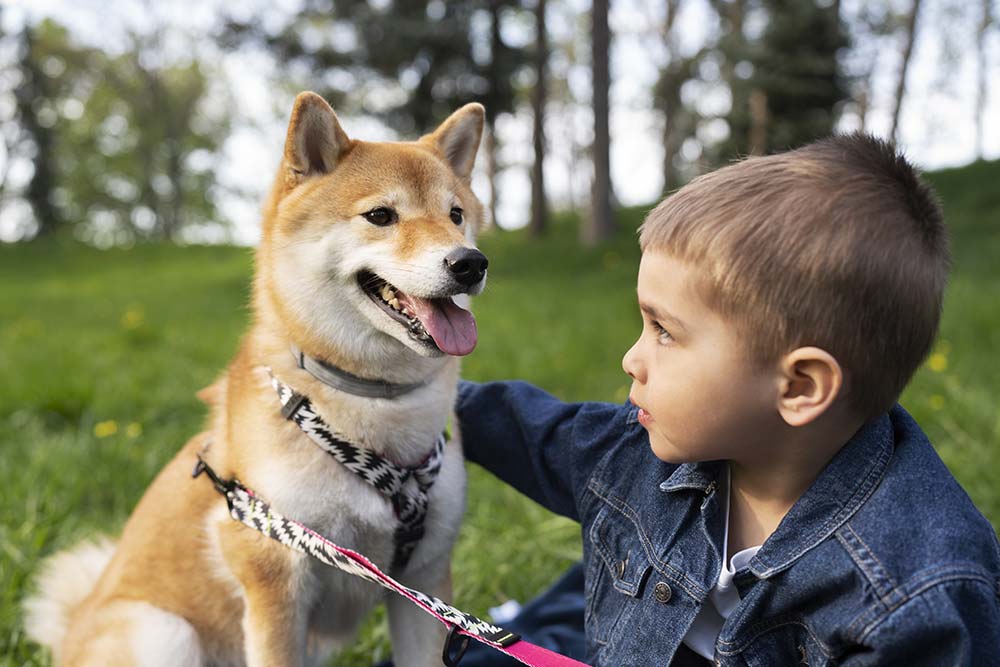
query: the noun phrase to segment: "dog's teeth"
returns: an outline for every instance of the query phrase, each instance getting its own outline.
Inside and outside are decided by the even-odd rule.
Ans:
[[[389,303],[394,309],[399,310],[400,306],[399,302],[397,298],[394,297],[388,300]]]

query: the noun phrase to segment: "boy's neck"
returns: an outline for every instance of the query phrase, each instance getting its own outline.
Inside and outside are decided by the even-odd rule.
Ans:
[[[730,556],[746,548],[762,544],[775,530],[796,501],[801,497],[830,461],[862,425],[860,420],[843,420],[821,419],[816,423],[801,427],[784,429],[767,449],[766,455],[752,460],[730,460],[730,493],[728,551]]]

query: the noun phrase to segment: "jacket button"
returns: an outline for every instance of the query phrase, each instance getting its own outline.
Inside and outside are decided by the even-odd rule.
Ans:
[[[657,601],[661,603],[666,603],[671,599],[672,593],[671,589],[667,583],[661,581],[656,584],[654,588],[654,595]]]
[[[624,575],[626,570],[627,564],[627,560],[620,560],[617,565],[617,576],[620,580]]]

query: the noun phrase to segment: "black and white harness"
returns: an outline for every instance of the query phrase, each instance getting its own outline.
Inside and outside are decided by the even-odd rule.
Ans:
[[[294,550],[307,554],[323,563],[382,586],[406,598],[450,628],[441,659],[446,667],[456,667],[472,638],[531,667],[589,667],[582,663],[526,641],[517,634],[461,610],[435,597],[405,586],[383,572],[362,554],[338,545],[298,521],[283,516],[239,481],[222,479],[199,455],[192,477],[205,474],[225,499],[232,518]],[[399,466],[366,449],[352,445],[338,436],[315,411],[309,399],[278,380],[272,373],[271,382],[280,399],[282,415],[295,423],[317,445],[388,498],[399,521],[395,534],[395,547],[392,570],[403,569],[423,535],[428,503],[428,493],[440,469],[448,433],[440,435],[428,457],[417,466],[409,468]],[[328,385],[358,395],[381,398],[393,398],[424,385],[396,385],[382,381],[363,379],[304,355],[293,347],[298,365]]]
[[[340,438],[317,413],[308,397],[298,393],[283,383],[272,372],[271,381],[281,403],[283,416],[297,424],[301,431],[323,450],[360,478],[372,486],[390,501],[399,524],[395,532],[395,549],[392,566],[393,571],[405,568],[414,550],[424,534],[424,526],[428,505],[428,494],[440,470],[447,437],[447,431],[438,436],[433,448],[423,462],[413,467],[402,467],[381,457],[368,449],[355,446]]]

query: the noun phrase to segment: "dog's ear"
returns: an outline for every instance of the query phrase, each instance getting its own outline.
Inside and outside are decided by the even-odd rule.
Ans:
[[[312,92],[302,92],[296,97],[289,124],[284,151],[285,166],[290,172],[287,176],[293,183],[310,176],[328,173],[333,170],[338,161],[351,147],[351,141],[342,128],[332,108],[322,97]]]
[[[450,116],[430,135],[425,136],[422,140],[432,142],[442,152],[456,174],[463,179],[469,178],[473,167],[480,142],[484,124],[485,111],[483,105],[476,103],[470,103],[460,108]]]

